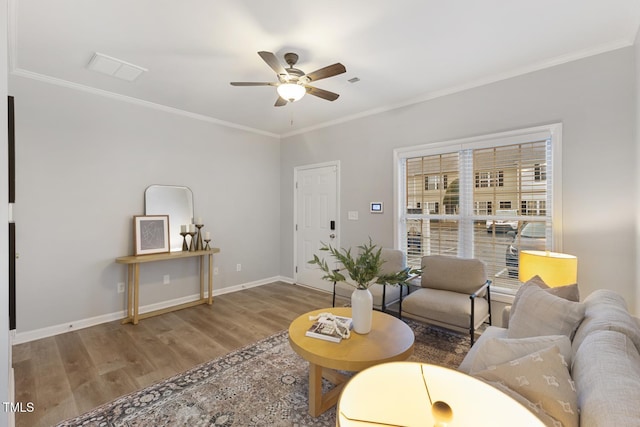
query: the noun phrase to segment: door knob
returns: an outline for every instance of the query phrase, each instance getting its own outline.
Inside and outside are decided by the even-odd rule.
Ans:
[[[333,233],[328,236],[332,239],[333,239],[337,236]]]

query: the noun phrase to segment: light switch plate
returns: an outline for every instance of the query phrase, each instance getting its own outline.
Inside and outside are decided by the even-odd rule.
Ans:
[[[358,211],[348,211],[348,219],[351,220],[358,220]]]

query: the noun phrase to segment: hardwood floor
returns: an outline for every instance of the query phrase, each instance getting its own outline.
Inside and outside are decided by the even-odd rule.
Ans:
[[[314,309],[331,306],[331,295],[299,286],[279,282],[215,297],[213,306],[202,305],[143,320],[137,325],[122,325],[117,321],[14,346],[13,355],[15,374],[16,402],[33,402],[35,409],[32,413],[16,413],[16,427],[49,426],[82,413],[125,394],[135,391],[209,360],[218,357],[287,328],[292,320],[301,314]]]

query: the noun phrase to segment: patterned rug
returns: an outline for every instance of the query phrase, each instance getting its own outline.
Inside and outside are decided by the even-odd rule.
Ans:
[[[59,427],[84,426],[152,427],[198,426],[335,426],[335,406],[315,419],[308,414],[308,364],[290,348],[286,330],[251,345],[210,361],[185,372],[101,406],[79,417],[59,423]],[[452,368],[459,366],[469,349],[470,337],[407,320],[416,337],[413,356],[408,360],[431,363]],[[326,380],[323,386],[325,392],[333,386]]]

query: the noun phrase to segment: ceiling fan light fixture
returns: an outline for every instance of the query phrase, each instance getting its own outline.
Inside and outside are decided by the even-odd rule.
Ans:
[[[335,93],[309,85],[309,83],[341,74],[346,72],[346,68],[340,63],[336,63],[316,70],[310,73],[306,73],[299,69],[293,67],[296,63],[298,59],[298,55],[290,52],[285,54],[285,60],[290,67],[284,68],[272,52],[263,51],[259,51],[258,54],[262,59],[276,74],[277,78],[277,82],[229,82],[233,86],[275,86],[279,95],[273,107],[281,107],[286,105],[290,102],[294,102],[300,99],[307,93],[313,96],[329,101],[334,101],[339,98],[339,94]]]
[[[290,102],[294,102],[302,98],[306,92],[305,87],[295,83],[284,83],[277,86],[277,91],[280,97],[289,101]]]

